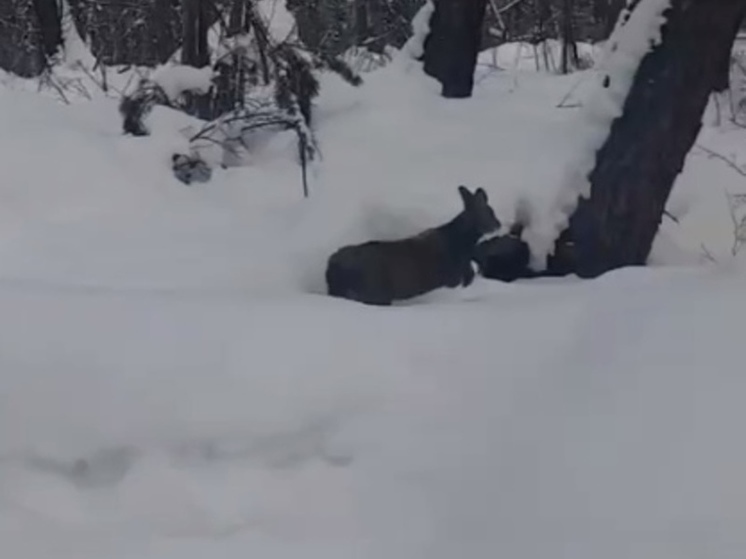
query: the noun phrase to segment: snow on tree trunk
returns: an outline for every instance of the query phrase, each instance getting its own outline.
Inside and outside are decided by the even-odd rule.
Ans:
[[[580,199],[565,231],[557,243],[573,256],[556,265],[572,269],[582,277],[594,277],[618,267],[645,264],[657,232],[669,194],[700,131],[702,117],[719,74],[719,64],[730,52],[746,9],[745,0],[674,0],[664,14],[666,20],[661,29],[660,43],[644,56],[633,75],[633,81],[624,98],[622,114],[612,122],[607,138],[596,154],[595,165],[589,175],[590,197]],[[608,74],[602,84],[609,92],[607,101],[611,101],[627,87],[612,82],[619,77]],[[650,17],[656,17],[655,3],[662,0],[641,0],[631,17],[650,9]],[[615,53],[617,64],[630,63],[628,53]]]
[[[424,45],[431,31],[430,24],[435,8],[432,0],[426,0],[411,20],[411,35],[402,48],[402,53],[408,58],[420,60],[424,57]]]
[[[477,58],[481,42],[482,26],[484,20],[487,0],[434,0],[435,8],[430,20],[430,32],[425,41],[424,48],[424,71],[442,83],[442,96],[448,98],[467,98],[472,94]]]

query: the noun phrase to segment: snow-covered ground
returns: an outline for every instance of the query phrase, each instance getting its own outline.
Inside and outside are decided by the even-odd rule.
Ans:
[[[574,134],[588,74],[561,76],[490,68],[491,53],[485,52],[473,100],[443,101],[436,86],[401,61],[369,75],[360,90],[325,76],[316,118],[322,158],[313,169],[310,199],[303,200],[291,133],[263,139],[246,168],[215,169],[212,182],[186,187],[171,176],[169,156],[186,145],[179,130],[193,122],[166,109],[153,112],[151,138],[122,137],[115,101],[104,96],[66,106],[19,86],[0,88],[0,556],[16,559],[367,558],[643,559],[740,558],[746,554],[746,448],[741,441],[746,385],[741,327],[746,311],[746,283],[730,255],[733,235],[724,192],[746,192],[746,179],[701,149],[693,151],[668,207],[681,223],[666,220],[649,269],[621,270],[591,282],[565,279],[502,284],[479,279],[467,289],[443,291],[391,309],[367,307],[323,296],[324,259],[338,246],[372,237],[397,238],[448,219],[459,209],[457,185],[484,186],[500,218],[509,224],[517,199],[526,198],[537,210],[551,206],[579,146]],[[735,161],[745,156],[744,130],[706,127],[699,142]],[[702,245],[719,264],[705,264]]]

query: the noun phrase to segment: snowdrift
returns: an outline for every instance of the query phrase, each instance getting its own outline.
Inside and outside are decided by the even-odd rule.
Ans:
[[[556,108],[580,78],[482,69],[474,100],[453,103],[437,97],[437,87],[403,63],[369,74],[359,92],[325,77],[317,118],[322,159],[314,171],[310,200],[302,200],[291,133],[263,139],[248,167],[216,170],[211,183],[186,187],[170,175],[169,156],[185,142],[180,130],[194,122],[164,109],[153,112],[149,139],[121,137],[115,102],[105,99],[65,106],[16,90],[0,89],[0,555],[22,559],[215,557],[444,559],[495,556],[512,559],[737,558],[746,554],[744,483],[746,453],[740,439],[746,381],[741,373],[740,324],[746,308],[742,276],[721,266],[697,266],[702,244],[723,263],[732,241],[724,197],[711,183],[738,192],[741,178],[721,162],[694,151],[670,201],[681,225],[666,222],[654,254],[657,267],[619,271],[589,283],[565,279],[502,284],[478,279],[469,289],[434,293],[402,307],[371,308],[322,296],[326,256],[342,243],[406,235],[449,218],[460,208],[456,185],[484,186],[500,218],[509,225],[516,200],[524,196],[538,210],[554,203],[565,167],[575,154],[573,109]],[[706,129],[700,141],[736,153],[742,131]],[[572,96],[583,101],[582,83]]]

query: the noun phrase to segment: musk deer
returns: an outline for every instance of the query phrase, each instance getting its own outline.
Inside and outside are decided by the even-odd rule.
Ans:
[[[409,299],[443,287],[467,286],[472,283],[475,273],[471,263],[476,245],[483,236],[497,231],[501,225],[489,203],[486,192],[480,187],[473,193],[463,186],[459,186],[458,190],[465,208],[452,220],[438,227],[432,228],[412,237],[391,241],[369,241],[362,244],[347,246],[338,250],[329,258],[326,271],[326,279],[329,295],[348,299],[371,305],[389,305],[394,301]]]

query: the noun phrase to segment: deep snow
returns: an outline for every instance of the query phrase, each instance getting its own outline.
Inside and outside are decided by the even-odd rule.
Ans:
[[[186,145],[179,130],[195,122],[164,109],[153,112],[150,139],[122,137],[115,102],[104,97],[63,107],[46,97],[0,86],[0,555],[21,559],[156,559],[207,557],[446,559],[489,556],[510,559],[740,558],[746,553],[743,424],[742,325],[746,304],[743,276],[728,255],[732,239],[723,190],[746,191],[742,176],[695,149],[668,205],[682,224],[666,221],[649,269],[619,271],[588,283],[570,278],[506,284],[478,280],[468,289],[439,292],[402,306],[381,310],[323,296],[323,260],[338,245],[367,238],[405,235],[447,219],[458,210],[457,184],[485,187],[501,220],[509,224],[516,201],[524,196],[539,213],[555,203],[563,171],[584,146],[574,141],[577,110],[556,107],[572,89],[572,103],[584,101],[586,73],[563,77],[490,68],[491,54],[485,52],[472,101],[442,101],[435,86],[403,59],[368,76],[359,91],[326,76],[316,118],[322,158],[314,169],[310,200],[302,199],[292,133],[261,139],[248,167],[217,170],[209,184],[186,187],[170,176],[169,156]],[[742,157],[743,130],[709,127],[699,141],[731,157]],[[701,266],[702,244],[720,265]],[[499,60],[519,59],[503,51]]]

